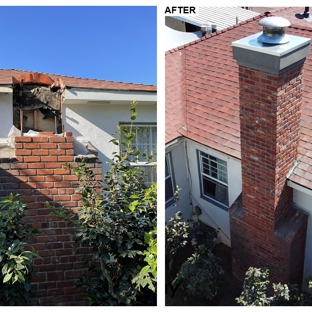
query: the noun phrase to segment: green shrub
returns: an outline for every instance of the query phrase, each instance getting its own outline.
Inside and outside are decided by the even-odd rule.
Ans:
[[[183,288],[192,299],[192,301],[202,300],[204,297],[208,300],[212,300],[216,295],[218,290],[221,285],[220,278],[224,272],[220,264],[221,259],[213,254],[212,250],[205,245],[198,245],[194,254],[190,257],[189,257],[185,263],[183,263],[173,283],[174,286],[178,284]]]
[[[105,175],[103,184],[95,180],[95,174],[83,163],[76,167],[68,165],[69,169],[74,171],[79,181],[79,186],[77,190],[81,195],[82,205],[76,214],[66,208],[58,209],[52,207],[52,212],[64,219],[69,219],[74,215],[76,219],[74,223],[76,240],[83,245],[90,246],[93,251],[92,261],[88,262],[90,270],[98,279],[82,276],[76,283],[78,289],[85,286],[89,296],[89,305],[156,305],[157,257],[157,241],[156,237],[157,215],[156,207],[157,203],[157,194],[156,183],[147,188],[143,181],[143,172],[139,167],[131,166],[128,161],[141,154],[130,145],[135,135],[132,124],[130,128],[117,127],[122,141],[112,140],[113,144],[122,144],[124,150],[120,155],[115,153],[110,165],[110,169]],[[131,109],[131,120],[134,121],[136,117],[136,102],[133,102]]]
[[[269,297],[269,289],[270,284],[269,277],[269,270],[251,267],[246,271],[246,276],[244,281],[243,290],[240,296],[236,300],[240,305],[247,306],[304,306],[312,304],[312,295],[302,292],[298,289],[297,285],[290,285],[278,283],[279,284],[272,284],[273,290],[273,295]],[[310,281],[308,281],[309,285],[310,288]]]
[[[21,199],[18,199],[11,194],[9,198],[0,202],[0,281],[0,303],[3,305],[22,305],[27,303],[31,296],[31,279],[34,272],[33,265],[33,257],[39,257],[33,250],[25,250],[26,240],[34,235],[38,231],[29,224],[23,222],[23,218],[25,217],[25,211],[27,207]]]
[[[168,260],[168,272],[171,272],[173,267],[174,261],[175,256],[181,248],[185,247],[190,241],[190,235],[191,229],[189,224],[182,219],[182,214],[179,210],[175,215],[175,217],[170,218],[169,222],[165,227],[165,246],[166,256]]]

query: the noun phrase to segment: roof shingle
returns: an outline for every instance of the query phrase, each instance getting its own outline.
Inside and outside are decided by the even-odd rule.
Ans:
[[[173,50],[166,52],[166,144],[181,135],[181,129],[184,136],[199,143],[240,159],[240,136],[238,66],[232,55],[232,42],[245,37],[262,31],[262,27],[258,23],[265,15],[263,14],[252,19],[229,28],[224,31],[215,33]],[[304,67],[302,116],[298,164],[290,177],[291,181],[312,189],[312,54],[306,60]],[[286,17],[293,25],[286,30],[288,34],[309,38],[312,38],[312,24],[303,19],[298,19],[295,15],[301,12],[302,8],[291,7],[272,11],[271,15]]]
[[[62,78],[64,84],[68,87],[84,88],[95,89],[116,90],[131,91],[156,91],[156,86],[150,85],[138,84],[119,82],[114,82],[110,81],[93,79],[73,77],[52,74],[44,73],[50,77],[54,80],[57,78]],[[20,76],[24,75],[28,73],[35,73],[31,71],[27,71],[12,69],[0,69],[0,85],[12,85],[12,76]]]

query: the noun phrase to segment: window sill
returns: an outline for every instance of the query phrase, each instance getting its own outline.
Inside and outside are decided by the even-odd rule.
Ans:
[[[219,208],[220,208],[225,211],[228,212],[229,208],[229,206],[223,204],[207,196],[201,194],[200,198],[201,198],[206,201],[210,203]]]

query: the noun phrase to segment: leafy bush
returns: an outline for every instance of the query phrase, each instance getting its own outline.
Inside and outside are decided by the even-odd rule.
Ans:
[[[0,202],[0,266],[1,270],[0,275],[0,302],[4,305],[22,305],[27,303],[31,296],[31,278],[34,272],[33,265],[33,257],[40,257],[32,250],[25,250],[26,239],[31,237],[38,231],[29,224],[23,222],[23,218],[25,217],[25,211],[27,207],[21,199],[18,199],[11,194],[9,198]]]
[[[312,304],[312,296],[309,294],[301,292],[296,285],[290,285],[278,283],[272,285],[274,294],[272,296],[268,296],[270,283],[269,278],[269,270],[251,267],[246,271],[246,277],[244,281],[243,290],[240,296],[236,300],[240,305],[247,306],[304,306]],[[310,280],[309,283],[310,288]]]
[[[104,184],[97,182],[93,173],[84,163],[76,167],[68,166],[77,175],[80,187],[76,190],[82,195],[81,201],[82,205],[76,214],[64,208],[59,210],[52,207],[53,212],[63,218],[70,218],[74,216],[78,219],[74,221],[76,240],[82,244],[92,247],[94,265],[89,264],[89,269],[98,279],[83,276],[76,283],[78,288],[85,286],[90,296],[89,305],[156,305],[157,251],[156,228],[157,219],[156,204],[157,193],[156,184],[146,187],[143,181],[143,173],[139,167],[131,166],[130,159],[141,154],[130,145],[135,136],[133,126],[129,128],[118,127],[120,137],[122,137],[122,141],[112,140],[112,144],[122,144],[124,152],[120,154],[115,153],[109,170],[104,177]],[[133,102],[131,109],[131,120],[134,121],[136,117],[136,102]]]
[[[221,259],[213,254],[212,250],[205,245],[198,245],[194,254],[190,257],[189,257],[185,263],[183,263],[173,283],[174,286],[179,283],[182,288],[186,290],[188,295],[194,300],[200,300],[203,298],[210,300],[216,296],[218,290],[221,285],[220,278],[224,272],[220,264]]]
[[[197,226],[192,228],[188,222],[183,221],[182,214],[179,210],[172,219],[171,218],[165,228],[166,245],[165,246],[168,265],[166,281],[170,288],[173,296],[179,286],[184,289],[190,297],[194,300],[205,298],[209,300],[214,298],[221,284],[220,277],[224,272],[220,264],[221,259],[215,256],[212,251],[215,239],[218,235],[218,231],[214,231],[210,232]],[[171,283],[171,277],[173,272],[174,262],[179,252],[188,245],[194,252],[181,266],[176,275]]]
[[[173,267],[174,257],[181,248],[186,246],[190,241],[190,234],[191,230],[190,226],[187,222],[183,221],[182,214],[179,210],[175,215],[175,217],[170,218],[169,223],[165,227],[165,246],[166,256],[168,259],[169,264],[168,267],[168,271],[171,272]]]

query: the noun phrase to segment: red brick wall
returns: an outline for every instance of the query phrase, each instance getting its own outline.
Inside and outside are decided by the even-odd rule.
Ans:
[[[63,137],[55,137],[53,133],[43,133],[37,137],[15,137],[15,143],[17,163],[0,163],[0,198],[6,198],[9,193],[20,194],[24,198],[28,205],[27,213],[29,222],[40,230],[40,234],[29,242],[43,259],[34,259],[35,269],[38,274],[33,280],[33,289],[35,297],[31,300],[31,305],[85,305],[86,303],[83,299],[87,293],[75,291],[74,280],[79,278],[82,274],[87,272],[87,268],[82,267],[77,255],[73,254],[72,246],[73,242],[69,237],[68,233],[73,233],[73,228],[68,228],[65,222],[52,215],[49,215],[50,210],[44,206],[46,201],[57,206],[69,207],[73,209],[77,208],[80,195],[75,193],[77,182],[77,177],[64,167],[64,163],[68,162],[75,166],[73,139],[71,133],[65,132]],[[97,161],[86,165],[92,168],[98,180],[102,180],[102,164]],[[76,246],[82,252],[89,252],[88,248]]]
[[[242,197],[240,202],[233,205],[230,210],[231,243],[232,249],[234,274],[242,279],[249,266],[270,267],[273,281],[301,283],[303,270],[306,226],[307,218],[299,212],[298,223],[292,212],[294,209],[292,205],[293,198],[292,189],[287,186],[287,174],[296,161],[298,154],[297,150],[299,141],[299,127],[301,111],[302,81],[302,63],[279,75],[270,74],[241,66],[239,68],[240,98],[241,153],[242,171]],[[297,257],[293,253],[299,240],[301,249],[296,251]],[[294,222],[301,225],[294,230]]]

